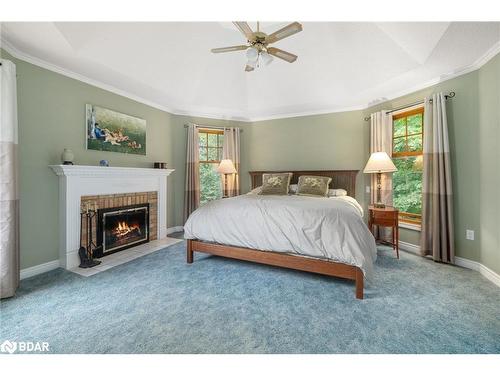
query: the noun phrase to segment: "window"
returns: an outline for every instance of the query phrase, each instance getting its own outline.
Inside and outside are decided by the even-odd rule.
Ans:
[[[424,130],[423,117],[424,108],[422,107],[402,113],[393,116],[393,146],[392,153],[393,161],[398,170],[393,175],[393,194],[394,206],[400,210],[400,221],[412,224],[420,225],[421,221],[422,199],[423,146],[423,134]]]
[[[199,128],[199,153],[200,193],[200,205],[215,199],[220,199],[222,196],[222,188],[220,175],[217,173],[216,169],[219,164],[222,157],[223,142],[224,136],[222,130],[206,129]]]

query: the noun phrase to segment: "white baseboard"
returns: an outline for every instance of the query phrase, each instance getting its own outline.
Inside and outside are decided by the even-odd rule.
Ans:
[[[455,257],[455,265],[461,267],[473,270],[478,272],[486,278],[495,284],[500,287],[500,275],[494,272],[494,271],[480,263],[475,261],[460,257]],[[401,250],[404,250],[415,254],[420,255],[420,246],[409,243],[403,241],[399,241],[399,246]]]
[[[486,278],[495,284],[500,287],[500,275],[496,273],[492,270],[481,263],[464,258],[459,257],[455,257],[455,265],[477,271]]]
[[[470,260],[465,258],[459,257],[455,257],[455,263],[456,265],[461,267],[470,269],[479,272],[481,264],[478,262]]]
[[[167,235],[170,234],[177,232],[179,232],[183,231],[183,226],[176,226],[168,228],[167,229]]]
[[[46,263],[23,269],[20,272],[20,280],[24,279],[53,270],[59,268],[60,265],[59,260],[55,260]]]
[[[60,266],[59,260],[56,260],[45,263],[20,270],[20,280],[24,279],[44,273],[59,268]],[[167,234],[183,231],[183,226],[176,226],[174,227],[167,228]]]
[[[420,255],[420,246],[410,243],[402,241],[399,241],[399,248],[402,250],[409,251],[407,252],[413,253],[417,255]]]

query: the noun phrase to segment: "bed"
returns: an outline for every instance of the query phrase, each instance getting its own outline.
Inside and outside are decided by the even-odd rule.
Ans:
[[[347,197],[308,197],[295,195],[279,196],[248,194],[207,203],[191,214],[184,227],[187,244],[187,262],[192,263],[194,259],[194,252],[198,252],[337,277],[355,281],[355,297],[363,300],[364,278],[370,278],[376,255],[375,241],[362,218],[362,209],[354,198],[357,170],[328,170],[326,171],[286,171],[293,173],[291,184],[296,184],[300,175],[311,175],[332,177],[330,188],[347,190]],[[262,185],[262,173],[280,173],[273,171],[250,171],[252,189]]]

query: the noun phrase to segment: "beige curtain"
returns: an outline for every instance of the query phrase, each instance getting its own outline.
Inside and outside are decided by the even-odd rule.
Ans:
[[[1,85],[0,110],[0,225],[0,298],[10,297],[14,295],[19,283],[20,272],[19,255],[19,209],[17,159],[18,138],[16,78],[16,66],[10,60],[0,59],[0,81]]]
[[[371,114],[370,141],[370,153],[384,151],[392,158],[392,114],[388,113],[385,111],[382,111]],[[393,203],[392,173],[383,173],[381,176],[381,201],[390,207]],[[377,191],[376,174],[371,174],[371,204],[375,203],[377,199]],[[391,240],[391,233],[389,228],[380,228],[379,233],[380,237],[389,241]]]
[[[228,180],[227,183],[227,190],[226,194],[230,197],[236,196],[240,194],[239,170],[240,170],[240,128],[225,128],[224,131],[223,154],[223,159],[231,159],[238,173],[231,175],[227,175]]]
[[[194,124],[189,124],[187,132],[187,142],[186,165],[185,191],[184,208],[184,221],[186,221],[190,214],[198,208],[200,203],[200,187],[199,164],[199,138],[197,126]]]
[[[424,154],[423,185],[422,228],[421,237],[421,255],[431,255],[435,261],[454,263],[454,237],[452,195],[452,184],[445,98],[443,93],[433,94],[432,99],[425,98],[424,121],[425,127],[423,149]]]

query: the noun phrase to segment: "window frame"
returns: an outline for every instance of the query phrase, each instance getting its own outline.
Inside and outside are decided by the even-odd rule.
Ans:
[[[224,130],[202,128],[198,128],[198,133],[207,134],[206,139],[205,146],[201,147],[198,140],[198,151],[200,156],[201,154],[200,150],[204,147],[206,154],[206,159],[204,160],[199,159],[199,163],[215,163],[219,164],[221,162],[223,154],[223,145],[219,145],[220,135],[224,136]],[[208,146],[208,134],[217,134],[217,147]],[[208,158],[209,152],[208,154],[209,149],[217,149],[217,154],[220,159],[214,160],[209,160]]]
[[[422,105],[418,107],[400,111],[392,116],[392,142],[391,146],[392,158],[394,159],[423,156],[423,144],[425,128],[424,117],[424,106]],[[421,214],[417,214],[399,211],[399,220],[403,227],[415,226],[417,231],[421,226]],[[414,133],[408,134],[408,127],[407,118],[417,114],[422,114],[422,131],[418,133]],[[418,151],[408,151],[408,136],[420,135],[422,142],[422,150]],[[395,131],[395,121],[402,118],[405,118],[405,135],[394,137]],[[406,151],[402,152],[394,152],[394,140],[405,138]]]
[[[416,108],[401,112],[400,112],[392,117],[392,157],[394,158],[423,155],[423,140],[425,128],[424,127],[424,107],[423,106]],[[418,114],[422,114],[422,131],[419,133],[414,133],[408,134],[408,125],[406,119],[405,128],[405,134],[401,136],[394,137],[394,121],[402,118],[406,118]],[[408,145],[408,136],[414,136],[420,134],[422,142],[422,151],[410,151],[400,152],[394,153],[394,139],[405,138],[406,146]]]
[[[223,157],[223,140],[224,130],[222,129],[202,128],[198,128],[198,147],[199,165],[199,169],[203,165],[207,164],[212,165],[216,164],[218,165]],[[217,138],[217,142],[215,147],[208,145],[208,139],[210,134],[215,134]],[[217,149],[217,160],[209,160],[209,149]],[[205,134],[205,138],[206,138],[204,146],[200,146],[200,134]],[[200,189],[199,193],[200,203],[201,203],[202,193],[202,181],[200,175]],[[204,149],[206,159],[201,159],[201,150]],[[211,200],[208,200],[201,204],[204,204]],[[222,145],[220,141],[222,137]],[[223,191],[220,192],[223,194]]]

